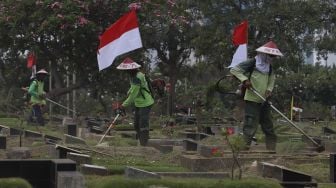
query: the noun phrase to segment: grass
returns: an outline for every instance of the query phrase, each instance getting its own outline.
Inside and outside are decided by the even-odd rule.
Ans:
[[[98,188],[111,187],[125,188],[132,187],[156,187],[153,185],[161,185],[161,187],[194,187],[196,188],[211,187],[215,188],[220,187],[245,187],[249,188],[258,187],[279,187],[278,184],[268,180],[260,179],[255,180],[245,179],[242,181],[231,181],[227,180],[223,181],[204,179],[172,179],[166,178],[159,180],[130,180],[117,175],[124,174],[125,166],[131,166],[153,172],[185,172],[190,170],[184,168],[179,165],[178,157],[180,153],[176,153],[176,150],[169,154],[157,154],[158,158],[151,153],[143,156],[136,153],[128,152],[130,154],[124,155],[119,154],[112,157],[108,157],[100,155],[92,155],[93,164],[107,167],[110,173],[115,175],[106,177],[91,176],[87,176],[87,184],[89,188],[92,187]],[[277,128],[277,133],[284,133],[278,135],[279,141],[277,148],[278,154],[294,154],[299,152],[306,144],[300,141],[292,142],[288,140],[294,136],[286,133],[298,133],[289,125],[285,125]],[[305,164],[292,164],[284,166],[289,166],[293,169],[312,175],[318,182],[329,182],[329,165],[321,163]],[[62,138],[65,130],[55,125],[48,125],[44,127],[30,126],[24,122],[22,128],[44,133]],[[124,138],[117,134],[113,134],[113,137],[108,142],[110,149],[114,146],[123,148],[127,147],[132,148],[138,144],[137,141],[130,138]],[[19,127],[21,121],[17,118],[0,118],[0,124],[11,127]],[[160,126],[155,127],[151,126],[155,130],[151,132],[151,137],[159,137],[162,130]],[[211,144],[222,143],[221,137],[214,137],[202,142],[210,142]],[[194,126],[181,126],[175,126],[173,137],[177,136],[178,131],[184,128],[194,128]],[[86,140],[89,145],[95,145],[97,140],[90,139]],[[42,142],[35,141],[31,144],[34,147],[42,146]],[[258,133],[259,140],[262,141],[264,136],[262,133]],[[315,129],[321,129],[322,125],[310,126]],[[336,131],[336,124],[330,124],[328,125]],[[333,187],[328,185],[322,185],[326,188]],[[2,182],[0,179],[0,188],[2,188]],[[120,128],[129,127],[121,125]],[[8,187],[11,188],[10,184]]]
[[[281,188],[280,184],[274,181],[260,178],[253,179],[233,180],[235,181],[227,180],[201,179],[197,178],[198,179],[182,179],[174,178],[152,179],[130,179],[120,176],[109,176],[97,179],[95,176],[90,176],[86,178],[87,180],[87,188],[108,188],[112,187],[125,188],[152,188],[157,187],[166,188],[224,188],[222,187],[229,188]]]
[[[108,168],[109,172],[113,174],[123,174],[126,167],[126,166],[130,166],[153,172],[184,172],[189,170],[182,167],[175,163],[169,163],[168,159],[161,158],[160,160],[149,160],[142,157],[136,156],[131,156],[117,155],[113,158],[109,157],[103,157],[93,158],[93,163],[99,165],[106,166],[104,167]]]
[[[329,175],[330,173],[329,164],[326,164],[322,162],[318,163],[293,164],[289,164],[289,166],[293,169],[297,170],[310,175],[318,182],[329,182]],[[336,187],[335,184],[334,187]]]

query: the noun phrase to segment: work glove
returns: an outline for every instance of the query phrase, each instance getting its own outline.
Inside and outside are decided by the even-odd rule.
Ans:
[[[265,94],[265,98],[268,99],[272,96],[272,92],[268,90],[266,90]]]
[[[244,82],[243,80],[243,85],[244,87],[249,89],[252,88],[252,84],[249,80],[245,80]]]
[[[126,111],[124,107],[121,105],[120,107],[116,109],[116,114],[118,114],[122,116],[125,116],[126,115]]]

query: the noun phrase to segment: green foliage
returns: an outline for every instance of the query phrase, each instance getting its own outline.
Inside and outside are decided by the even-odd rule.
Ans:
[[[135,187],[140,188],[158,187],[181,188],[223,188],[221,187],[230,188],[281,188],[280,184],[276,183],[275,181],[262,179],[250,179],[238,181],[222,180],[198,179],[197,180],[193,179],[181,179],[165,178],[160,180],[150,179],[144,179],[138,180],[130,179],[126,179],[122,177],[107,177],[98,179],[94,177],[89,177],[87,182],[89,188],[106,188],[110,187],[127,188]]]
[[[0,181],[0,188],[31,188],[31,186],[26,180],[19,178],[1,178]]]
[[[235,47],[231,44],[232,28],[246,18],[249,22],[249,29],[248,36],[250,57],[254,56],[256,48],[272,38],[285,55],[275,63],[275,68],[282,67],[276,71],[278,75],[277,86],[274,91],[274,103],[281,109],[288,108],[291,95],[295,94],[303,101],[320,103],[327,106],[336,103],[336,97],[334,93],[336,80],[335,70],[322,67],[313,67],[303,66],[304,56],[303,52],[310,54],[313,49],[318,49],[320,57],[326,59],[327,52],[335,52],[336,47],[334,21],[336,11],[332,1],[260,1],[244,0],[240,1],[216,0],[210,2],[202,0],[188,1],[170,1],[160,0],[150,1],[140,0],[141,8],[138,12],[141,34],[144,48],[118,57],[111,68],[98,73],[97,68],[96,53],[99,41],[98,36],[128,10],[128,5],[134,1],[93,1],[89,0],[77,1],[68,0],[60,1],[47,0],[43,1],[27,0],[23,1],[15,0],[2,0],[0,4],[0,53],[3,54],[0,59],[0,82],[3,89],[0,93],[0,111],[13,111],[23,106],[22,101],[16,100],[21,97],[16,95],[22,86],[27,86],[31,72],[26,67],[26,51],[33,51],[37,54],[38,68],[50,68],[53,73],[53,88],[49,93],[56,98],[78,88],[86,92],[78,92],[81,109],[87,109],[92,107],[94,112],[101,111],[109,111],[111,100],[118,100],[126,95],[128,84],[127,76],[113,68],[126,56],[131,56],[135,59],[157,64],[157,70],[167,77],[172,85],[172,97],[168,100],[175,100],[175,84],[177,84],[176,92],[186,95],[183,90],[199,86],[204,92],[210,83],[225,75],[224,67],[229,66]],[[65,81],[68,74],[67,70],[76,73],[77,84],[66,87]],[[210,85],[207,101],[218,109],[223,109],[217,100],[213,105],[211,98],[216,97]],[[87,94],[96,100],[94,105],[90,102],[85,107]],[[179,86],[179,80],[184,80],[190,84],[181,90]],[[301,85],[303,92],[293,91]],[[230,109],[232,104],[224,104],[224,107]],[[170,103],[169,108],[173,107],[175,103]],[[316,33],[322,34],[316,38]],[[219,96],[222,101],[224,96]]]

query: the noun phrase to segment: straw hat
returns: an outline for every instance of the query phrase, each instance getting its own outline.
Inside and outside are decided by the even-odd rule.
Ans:
[[[44,74],[48,75],[48,72],[44,69],[40,69],[37,73],[36,71],[36,75],[39,74]]]
[[[277,56],[283,56],[283,55],[278,48],[276,44],[272,41],[271,41],[267,43],[255,50],[258,52],[264,53]]]
[[[118,67],[117,65],[117,69],[122,70],[126,70],[137,69],[141,67],[142,66],[132,60],[131,58],[126,58]]]

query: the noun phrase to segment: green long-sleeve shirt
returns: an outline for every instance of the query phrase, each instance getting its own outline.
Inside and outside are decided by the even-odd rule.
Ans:
[[[36,80],[35,80],[33,81],[32,81],[29,87],[28,92],[31,95],[30,102],[33,105],[37,104],[41,105],[45,105],[46,103],[46,102],[43,96],[45,95],[44,86],[44,82]]]
[[[242,82],[249,79],[249,73],[250,75],[249,69],[253,66],[254,68],[251,74],[250,79],[253,88],[264,97],[267,90],[272,92],[272,91],[274,87],[275,78],[274,71],[271,72],[271,74],[267,73],[263,73],[259,71],[255,68],[255,59],[253,58],[254,59],[249,59],[239,64],[231,69],[230,72]],[[251,91],[247,89],[244,98],[244,100],[260,103],[264,102],[263,101],[263,100]]]
[[[134,103],[135,107],[146,107],[151,105],[154,104],[154,100],[150,93],[148,92],[149,90],[147,82],[145,79],[145,75],[143,73],[139,72],[138,72],[134,78],[132,78],[130,84],[131,86],[127,93],[128,93],[128,97],[127,98],[123,103],[122,105],[125,107],[129,106]]]

